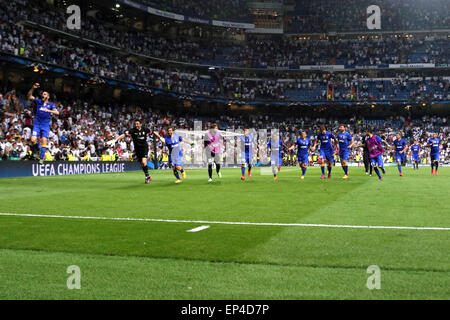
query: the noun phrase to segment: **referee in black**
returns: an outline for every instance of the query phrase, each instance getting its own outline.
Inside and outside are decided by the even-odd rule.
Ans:
[[[108,141],[108,145],[114,145],[118,140],[122,139],[127,136],[131,136],[134,144],[134,147],[137,160],[139,161],[145,174],[145,183],[148,184],[152,179],[148,172],[147,160],[149,151],[147,140],[147,136],[152,132],[148,128],[142,127],[142,122],[137,118],[134,122],[134,127],[126,131],[115,139]]]

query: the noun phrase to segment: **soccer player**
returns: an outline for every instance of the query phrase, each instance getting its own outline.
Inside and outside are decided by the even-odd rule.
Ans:
[[[405,163],[406,157],[405,158],[406,151],[408,148],[406,141],[402,138],[400,133],[396,133],[396,140],[394,140],[394,145],[396,157],[396,161],[397,163],[400,176],[403,176],[402,169],[402,164]]]
[[[48,91],[43,91],[41,94],[41,99],[35,98],[33,95],[34,90],[40,87],[39,83],[35,83],[32,87],[27,94],[27,99],[33,101],[36,105],[36,109],[32,133],[31,142],[34,147],[37,143],[37,139],[41,138],[40,159],[39,163],[42,164],[46,153],[51,121],[51,115],[59,115],[58,111],[53,103],[49,101],[50,95]]]
[[[417,140],[416,139],[414,143],[410,148],[411,159],[412,161],[414,170],[418,170],[420,161],[419,153],[421,149],[421,146]]]
[[[272,138],[272,135],[267,144],[267,147],[270,148],[271,154],[271,163],[272,171],[274,176],[274,180],[277,180],[277,172],[281,172],[282,158],[282,152],[283,142],[280,138],[278,133],[276,133]],[[273,145],[272,143],[273,140]]]
[[[349,150],[353,147],[354,143],[354,142],[351,135],[346,130],[345,126],[342,123],[339,127],[339,131],[340,131],[337,136],[338,141],[339,145],[339,155],[342,167],[344,172],[344,176],[343,179],[348,179],[348,165],[347,161],[349,160]]]
[[[304,179],[309,161],[309,151],[310,151],[314,152],[316,145],[316,143],[313,147],[311,140],[307,138],[306,131],[302,131],[301,133],[301,137],[297,139],[296,143],[288,149],[293,150],[297,145],[297,152],[298,162],[301,167],[302,173],[301,177],[302,181]]]
[[[115,145],[116,142],[126,137],[127,136],[131,136],[134,146],[136,157],[140,163],[143,171],[145,175],[145,183],[148,184],[152,179],[148,171],[147,161],[148,157],[149,150],[147,140],[148,135],[152,132],[147,128],[143,127],[141,121],[138,119],[134,119],[134,127],[128,130],[127,130],[116,138],[107,142],[108,145]]]
[[[384,151],[382,144],[383,143],[388,147],[390,147],[388,143],[380,137],[374,134],[372,130],[369,127],[366,131],[366,138],[364,144],[358,147],[366,147],[368,148],[371,164],[378,177],[381,182],[383,179],[380,172],[379,172],[378,168],[382,168],[384,164],[383,163],[382,155]]]
[[[241,180],[245,180],[245,172],[247,165],[248,167],[248,177],[251,177],[251,172],[253,160],[253,151],[254,139],[253,135],[251,135],[249,130],[248,128],[244,128],[244,135],[240,137],[241,147],[241,171],[242,173]]]
[[[367,147],[368,146],[364,144],[363,147],[363,160],[365,168],[365,173],[366,175],[369,174],[369,169],[370,171],[370,176],[372,176],[373,167],[372,167],[370,159],[369,151]]]
[[[212,173],[213,161],[216,167],[216,172],[219,178],[221,178],[220,167],[221,169],[220,160],[220,144],[221,136],[217,124],[212,124],[209,131],[205,133],[204,140],[204,145],[207,159],[208,163],[208,172],[209,178],[208,182],[212,182]]]
[[[182,150],[180,144],[183,140],[182,137],[174,133],[173,127],[169,127],[167,131],[167,137],[161,137],[155,130],[155,136],[168,148],[169,152],[169,161],[173,170],[173,173],[177,180],[176,179],[175,183],[182,183],[178,170],[181,174],[181,176],[184,180],[186,177],[186,173],[183,168],[183,164],[182,157],[183,157]],[[189,143],[193,146],[193,141]]]
[[[430,156],[431,164],[431,174],[435,174],[437,177],[438,173],[439,159],[440,155],[439,148],[440,142],[440,138],[438,138],[438,134],[437,133],[433,133],[431,138],[427,141],[427,146],[431,148]]]
[[[328,179],[332,178],[331,177],[331,173],[334,160],[335,151],[331,140],[335,140],[334,136],[331,132],[327,131],[325,126],[321,126],[320,131],[318,135],[318,139],[320,142],[320,147],[319,151],[320,151],[321,166],[322,174],[321,179],[325,179],[325,160],[327,164],[328,174]]]

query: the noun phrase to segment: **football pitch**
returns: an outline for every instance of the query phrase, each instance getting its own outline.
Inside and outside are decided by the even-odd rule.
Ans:
[[[145,186],[143,172],[109,174],[0,179],[0,299],[450,299],[450,168],[441,168],[438,176],[431,176],[429,167],[421,167],[419,171],[404,167],[405,176],[399,178],[396,166],[388,168],[383,181],[365,175],[363,168],[350,168],[350,179],[344,182],[342,169],[336,166],[331,180],[320,180],[320,168],[309,168],[305,180],[300,180],[300,169],[283,167],[278,181],[254,168],[253,177],[240,181],[240,169],[222,169],[223,178],[208,183],[207,170],[186,170],[187,176],[183,184],[175,184],[172,171],[152,171],[153,182]],[[77,265],[81,272],[81,289],[69,290],[67,286],[67,267]],[[369,266],[379,266],[379,289],[368,289],[367,283],[372,274],[367,272]]]

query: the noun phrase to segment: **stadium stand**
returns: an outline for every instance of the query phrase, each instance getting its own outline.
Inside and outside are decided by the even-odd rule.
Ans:
[[[381,23],[383,30],[415,30],[450,29],[450,19],[448,13],[450,10],[450,3],[445,0],[432,0],[428,1],[412,0],[378,0],[374,1],[360,0],[343,0],[339,1],[323,0],[310,1],[304,0],[294,0],[295,9],[287,17],[287,32],[292,33],[325,33],[331,31],[349,32],[354,31],[363,31],[367,30],[366,21],[366,8],[371,5],[377,5],[383,9]]]
[[[170,111],[158,110],[131,105],[125,106],[102,105],[78,99],[68,98],[67,103],[59,101],[57,103],[61,115],[53,120],[49,141],[47,160],[58,160],[85,161],[100,159],[105,152],[114,160],[131,160],[134,149],[130,137],[113,147],[108,147],[105,142],[122,133],[131,126],[134,118],[146,119],[145,125],[159,132],[169,126],[183,129],[194,129],[194,121],[202,121],[205,129],[212,123],[218,123],[223,130],[233,130],[248,127],[259,129],[279,128],[286,146],[290,146],[297,138],[301,130],[306,130],[311,138],[315,137],[320,125],[325,124],[331,130],[336,131],[341,122],[346,124],[350,133],[360,140],[364,131],[368,126],[377,128],[377,133],[391,141],[398,131],[404,132],[404,136],[410,144],[417,140],[424,144],[431,132],[438,132],[443,142],[442,162],[446,163],[450,162],[450,125],[446,117],[424,115],[422,118],[410,119],[400,116],[391,116],[384,119],[368,119],[354,117],[347,119],[313,117],[314,113],[299,117],[270,118],[262,115],[254,117],[231,116],[227,115],[195,116],[187,114],[176,114]],[[29,141],[31,135],[33,106],[13,89],[7,91],[3,90],[0,96],[0,155],[3,160],[11,159],[32,160],[34,156]],[[354,149],[351,154],[351,159],[361,159],[361,150]],[[159,143],[157,150],[157,159],[161,159],[165,151]],[[429,151],[423,150],[423,158]]]
[[[81,30],[69,30],[66,25],[66,13],[39,0],[19,0],[12,2],[0,0],[0,54],[32,64],[38,71],[46,66],[61,68],[88,75],[100,83],[110,79],[148,88],[153,97],[154,90],[160,90],[187,100],[192,96],[219,99],[222,104],[263,102],[268,104],[281,102],[313,105],[318,102],[330,103],[381,104],[385,102],[407,106],[411,104],[446,103],[450,100],[448,67],[450,56],[448,33],[431,33],[431,29],[450,29],[449,1],[431,0],[423,7],[423,2],[383,0],[372,2],[390,11],[382,20],[383,29],[391,31],[417,30],[422,32],[378,34],[365,34],[327,36],[322,34],[330,31],[347,32],[367,31],[365,24],[367,1],[344,0],[340,6],[329,0],[305,1],[283,1],[294,10],[285,16],[288,33],[309,33],[309,36],[289,35],[270,36],[246,35],[242,41],[230,41],[212,36],[202,38],[146,29],[137,30],[120,20],[110,23],[86,16]],[[104,151],[121,159],[131,159],[132,147],[129,140],[112,149],[105,146],[106,139],[123,132],[135,115],[148,120],[147,125],[158,130],[168,125],[184,128],[192,128],[194,120],[202,120],[206,123],[218,122],[223,130],[247,126],[265,128],[281,126],[284,139],[289,143],[298,133],[298,129],[307,129],[313,136],[319,124],[325,123],[335,129],[341,120],[330,117],[315,119],[314,113],[285,119],[270,119],[260,115],[251,120],[231,115],[202,118],[166,110],[146,109],[134,104],[128,106],[100,103],[82,95],[58,101],[62,115],[54,120],[48,155],[53,159],[69,159],[77,160],[101,158]],[[25,100],[23,89],[3,81],[1,104],[1,156],[5,159],[31,159],[33,154],[27,145],[33,118],[32,105]],[[398,114],[368,120],[361,115],[345,121],[354,134],[360,134],[365,125],[376,125],[382,135],[391,136],[397,130],[404,130],[406,138],[424,140],[427,133],[437,130],[444,141],[448,140],[449,126],[446,117],[429,114],[410,120]],[[252,21],[244,0],[220,1],[194,1],[178,0],[156,1],[136,0],[143,4],[164,10],[208,19]],[[389,65],[418,64],[414,69],[401,68],[389,69]],[[445,160],[449,160],[449,151],[445,142]],[[341,65],[338,73],[328,69]],[[159,147],[156,155],[160,158],[163,150]],[[432,64],[435,69],[425,68],[424,64]]]
[[[55,64],[96,75],[139,84],[158,89],[162,89],[183,94],[204,95],[224,98],[253,100],[257,99],[298,101],[319,100],[328,100],[326,90],[327,83],[307,82],[301,83],[297,80],[284,81],[260,78],[256,81],[244,80],[235,80],[231,77],[217,75],[213,78],[206,74],[201,78],[199,72],[191,73],[180,68],[178,72],[173,72],[152,68],[132,56],[124,56],[100,46],[94,47],[90,44],[82,41],[68,41],[42,31],[16,24],[20,15],[7,14],[4,6],[3,17],[6,23],[1,25],[0,49],[18,56],[32,58],[46,63]],[[399,55],[412,50],[411,57],[404,62],[413,62],[421,57],[423,62],[432,62],[447,63],[449,59],[448,41],[430,40],[431,43],[423,44],[424,40],[414,40],[394,41],[388,38],[384,40],[374,39],[340,40],[334,45],[330,41],[280,42],[260,40],[248,41],[241,51],[236,47],[229,48],[220,55],[215,54],[220,50],[214,47],[208,55],[202,51],[201,56],[224,56],[241,62],[237,66],[265,67],[269,66],[288,67],[292,64],[312,64],[321,65],[332,59],[331,55],[327,57],[326,53],[331,51],[331,47],[335,47],[337,60],[346,58],[346,62],[352,64],[382,64],[400,62]],[[358,98],[374,101],[399,100],[419,96],[441,100],[448,99],[448,79],[442,78],[422,80],[403,79],[398,87],[399,77],[392,79],[369,81],[357,81],[354,85],[354,91],[360,93]],[[188,60],[189,51],[182,42],[175,41],[171,44],[163,39],[154,40],[161,45],[156,51],[176,60],[177,56],[181,55],[181,61]],[[347,79],[337,82],[333,99],[353,101],[350,91],[353,75],[346,75]],[[118,35],[103,36],[112,44],[120,45],[112,39],[119,39]],[[129,43],[125,43],[122,47],[137,48]],[[191,43],[190,48],[200,45]],[[89,29],[98,30],[95,25]],[[178,54],[170,55],[171,50]],[[229,65],[236,63],[228,60]],[[140,39],[142,44],[147,40]],[[297,52],[297,57],[291,52]],[[45,16],[38,14],[41,19]],[[153,47],[150,43],[145,46]],[[361,43],[369,44],[364,47]],[[20,12],[19,8],[14,12]],[[208,61],[196,61],[204,63]],[[89,31],[84,32],[89,35]]]
[[[187,0],[166,0],[162,1],[146,0],[136,0],[135,2],[143,4],[147,6],[171,12],[199,18],[214,20],[220,20],[242,22],[250,22],[252,18],[247,6],[247,0],[227,0],[226,2],[219,0],[204,1],[200,0],[195,1]]]
[[[450,63],[450,52],[447,36],[439,38],[433,37],[426,38],[404,37],[399,39],[396,35],[381,37],[360,37],[356,39],[300,40],[294,38],[272,39],[249,39],[242,44],[223,43],[219,41],[194,41],[185,39],[156,36],[149,33],[135,30],[125,31],[107,27],[99,21],[93,19],[86,21],[84,26],[78,31],[67,30],[64,12],[56,11],[50,11],[29,4],[17,6],[14,11],[17,14],[3,15],[11,23],[29,20],[50,27],[77,34],[77,35],[122,49],[156,58],[209,65],[249,68],[286,67],[297,67],[301,65],[317,65],[332,64],[359,65],[363,66],[396,63]],[[9,5],[6,0],[0,1],[5,12]],[[30,29],[14,31],[23,32]]]

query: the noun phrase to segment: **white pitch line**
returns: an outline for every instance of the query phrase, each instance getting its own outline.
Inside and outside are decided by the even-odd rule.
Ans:
[[[187,232],[196,232],[204,230],[208,228],[210,228],[210,226],[206,225],[198,227],[197,227],[190,230],[187,230]]]
[[[0,216],[9,216],[32,217],[57,218],[74,219],[99,220],[124,221],[162,222],[171,223],[211,224],[236,225],[263,226],[273,226],[296,227],[313,227],[336,228],[372,229],[386,229],[409,230],[429,230],[450,231],[450,227],[419,227],[397,226],[372,226],[350,225],[313,224],[287,223],[272,223],[242,222],[218,221],[188,220],[169,220],[163,219],[141,218],[106,217],[73,216],[55,215],[29,214],[5,213],[0,213]]]

